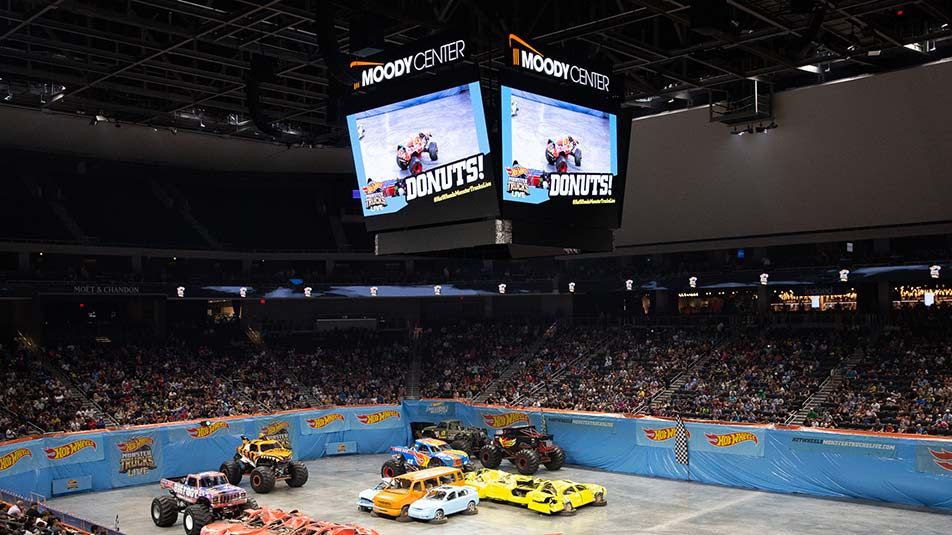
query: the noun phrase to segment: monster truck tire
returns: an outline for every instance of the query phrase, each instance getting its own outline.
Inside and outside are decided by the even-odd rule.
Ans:
[[[252,470],[250,478],[252,488],[258,493],[263,494],[269,493],[274,488],[276,479],[274,473],[270,467],[260,466]]]
[[[576,167],[580,167],[581,165],[582,156],[582,152],[580,148],[576,148],[574,152],[574,162]]]
[[[566,157],[561,155],[556,158],[554,165],[557,172],[562,173],[566,173],[568,165]]]
[[[233,485],[239,485],[242,478],[242,466],[236,461],[226,461],[221,464],[219,471],[225,475],[229,483]]]
[[[308,480],[309,475],[307,466],[303,463],[299,461],[291,461],[288,466],[288,471],[290,478],[286,480],[287,486],[294,488],[302,487]]]
[[[391,459],[384,462],[381,471],[381,477],[388,478],[393,478],[406,473],[406,469],[402,464]]]
[[[480,461],[483,467],[493,469],[498,468],[501,463],[503,456],[502,450],[493,444],[491,444],[481,447],[479,455]]]
[[[202,528],[206,525],[214,521],[214,515],[212,510],[207,504],[194,504],[187,507],[184,512],[183,519],[183,525],[186,535],[200,535]]]
[[[414,155],[410,158],[409,162],[408,167],[410,171],[411,175],[416,175],[422,173],[423,169],[423,165],[422,161],[419,156]]]
[[[431,142],[428,147],[427,151],[430,157],[431,161],[438,161],[438,146],[436,142]]]
[[[553,471],[559,470],[565,463],[565,455],[564,450],[557,446],[548,454],[549,460],[546,462],[544,464],[548,470]]]
[[[455,450],[466,451],[467,453],[471,453],[471,446],[470,441],[465,440],[461,439],[457,439],[450,443],[450,447]]]
[[[512,460],[520,474],[526,475],[530,475],[534,474],[538,471],[541,460],[541,456],[537,451],[529,449],[523,449],[516,453]]]
[[[475,464],[471,462],[470,462],[463,465],[462,470],[465,472],[475,472],[476,470]]]
[[[173,525],[178,518],[178,509],[176,501],[171,495],[163,495],[153,499],[150,510],[154,524],[159,527],[169,527]]]
[[[248,499],[244,505],[240,509],[238,516],[240,517],[242,512],[245,510],[255,510],[259,509],[258,503],[253,499]]]

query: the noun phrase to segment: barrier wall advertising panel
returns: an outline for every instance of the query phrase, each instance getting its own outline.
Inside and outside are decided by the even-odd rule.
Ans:
[[[482,427],[490,434],[501,428],[529,423],[554,436],[556,442],[565,449],[568,463],[617,472],[779,492],[876,500],[952,510],[952,440],[922,438],[695,422],[685,423],[689,438],[689,465],[677,463],[674,451],[675,423],[668,420],[611,415],[472,405],[446,400],[405,401],[401,406],[348,407],[116,431],[63,435],[0,446],[0,487],[26,495],[32,492],[50,496],[54,479],[66,485],[90,478],[93,490],[156,482],[159,478],[215,468],[232,456],[241,436],[262,434],[293,443],[296,458],[308,460],[338,453],[382,453],[410,441],[410,424],[457,419],[467,425]]]

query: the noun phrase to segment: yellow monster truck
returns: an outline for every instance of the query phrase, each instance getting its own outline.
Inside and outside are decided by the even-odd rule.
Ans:
[[[260,438],[252,440],[242,435],[242,443],[237,447],[234,459],[221,463],[220,472],[224,473],[232,485],[238,485],[242,478],[243,474],[250,474],[252,488],[258,493],[268,493],[273,489],[277,480],[285,480],[290,487],[301,487],[308,481],[308,469],[304,463],[292,460],[292,451],[277,441]]]

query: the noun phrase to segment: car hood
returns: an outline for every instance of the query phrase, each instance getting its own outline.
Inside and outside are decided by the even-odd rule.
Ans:
[[[412,503],[411,508],[413,509],[422,510],[442,507],[446,503],[442,500],[429,499],[425,498],[422,498]]]
[[[457,465],[457,461],[460,464],[467,464],[469,461],[469,456],[465,451],[459,450],[445,450],[438,453],[436,456],[447,464]]]
[[[228,484],[221,484],[207,489],[214,494],[226,494],[239,492],[243,494],[246,492],[240,487],[234,485]]]
[[[358,496],[360,498],[365,499],[369,501],[373,501],[373,499],[376,495],[383,491],[376,489],[367,489],[360,492]]]

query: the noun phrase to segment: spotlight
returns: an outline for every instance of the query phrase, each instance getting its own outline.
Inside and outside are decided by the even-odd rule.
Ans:
[[[848,282],[848,279],[850,271],[847,269],[843,269],[839,271],[839,280],[842,282]]]
[[[433,291],[435,296],[440,296],[442,291],[442,286],[440,285],[437,285],[433,286]]]
[[[500,283],[498,286],[498,293],[500,294],[504,294],[506,293],[507,285],[504,283]]]
[[[305,287],[304,290],[304,296],[307,298],[311,298],[312,296],[312,291],[313,291],[312,287]]]
[[[697,287],[697,282],[698,278],[694,276],[693,276],[689,278],[689,285],[692,289]]]
[[[631,278],[625,281],[626,292],[627,291],[632,291],[634,282]]]
[[[767,273],[762,273],[759,278],[760,278],[760,284],[765,286],[768,284],[768,280],[769,276]]]
[[[576,285],[575,282],[569,282],[568,287],[569,292],[574,294]]]
[[[376,297],[378,294],[378,287],[376,286],[371,286],[370,289],[370,294],[372,297]]]
[[[930,273],[930,277],[933,279],[939,279],[940,277],[941,266],[937,265],[933,265],[929,267]]]

